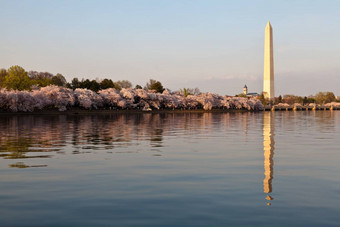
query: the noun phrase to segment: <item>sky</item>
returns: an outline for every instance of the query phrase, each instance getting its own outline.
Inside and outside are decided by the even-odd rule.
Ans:
[[[56,1],[38,0],[0,0],[0,68],[8,68],[13,65],[20,65],[27,71],[33,70],[37,71],[63,74],[69,82],[75,77],[93,79],[129,80],[134,85],[138,84],[144,86],[150,78],[158,80],[167,88],[173,91],[183,88],[193,88],[198,87],[201,91],[217,93],[221,95],[233,95],[241,93],[244,85],[248,86],[249,92],[262,92],[263,86],[264,31],[269,19],[273,28],[274,50],[275,95],[293,94],[307,96],[322,91],[331,91],[340,97],[340,1],[334,0],[281,0],[240,0],[236,1],[218,0],[96,0],[60,0]]]

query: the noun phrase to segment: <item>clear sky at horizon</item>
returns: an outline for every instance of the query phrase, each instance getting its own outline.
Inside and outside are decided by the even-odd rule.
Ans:
[[[14,0],[8,1],[0,0],[0,68],[8,68],[13,65],[20,65],[28,71],[32,70],[63,74],[69,82],[73,77],[94,79],[99,78],[109,78],[115,81],[125,79],[143,86],[151,78],[161,81],[164,86],[172,90],[177,90],[184,87],[198,87],[202,91],[233,95],[241,92],[245,83],[251,92],[262,92],[264,31],[268,19],[273,26],[274,48],[275,95],[283,94],[309,95],[321,91],[331,91],[340,97],[340,1],[332,0],[267,1],[261,0],[220,1],[216,0],[122,0],[104,1],[70,0],[49,1],[37,0],[24,1]]]

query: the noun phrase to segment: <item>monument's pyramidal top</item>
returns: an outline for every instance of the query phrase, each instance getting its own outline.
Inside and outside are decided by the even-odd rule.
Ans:
[[[267,28],[268,27],[272,28],[270,21],[268,21],[266,27]]]

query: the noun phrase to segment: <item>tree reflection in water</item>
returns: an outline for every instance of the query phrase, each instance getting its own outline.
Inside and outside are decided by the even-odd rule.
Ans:
[[[135,145],[143,141],[149,141],[151,150],[157,151],[157,156],[161,155],[159,150],[163,145],[163,138],[164,134],[179,133],[186,135],[211,133],[213,131],[212,127],[223,127],[230,119],[229,113],[222,115],[215,115],[216,120],[225,124],[212,125],[212,113],[190,113],[176,114],[170,113],[154,114],[150,113],[140,114],[117,114],[89,115],[18,115],[16,116],[4,115],[0,118],[0,157],[7,159],[18,159],[49,158],[60,152],[65,152],[64,146],[71,144],[73,154],[90,153],[96,150],[106,150],[110,153],[114,152],[115,148],[127,147],[130,145]],[[18,162],[9,166],[20,168],[31,167],[22,162]]]

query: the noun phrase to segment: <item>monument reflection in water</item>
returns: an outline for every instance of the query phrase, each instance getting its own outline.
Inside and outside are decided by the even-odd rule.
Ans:
[[[274,153],[274,147],[275,143],[274,138],[274,112],[264,112],[263,115],[263,133],[264,143],[263,141],[264,149],[264,168],[265,172],[264,173],[265,177],[263,181],[264,193],[267,193],[266,200],[270,201],[274,198],[269,195],[272,191],[273,169],[274,163],[273,159]],[[268,201],[267,205],[271,205],[272,204]]]

